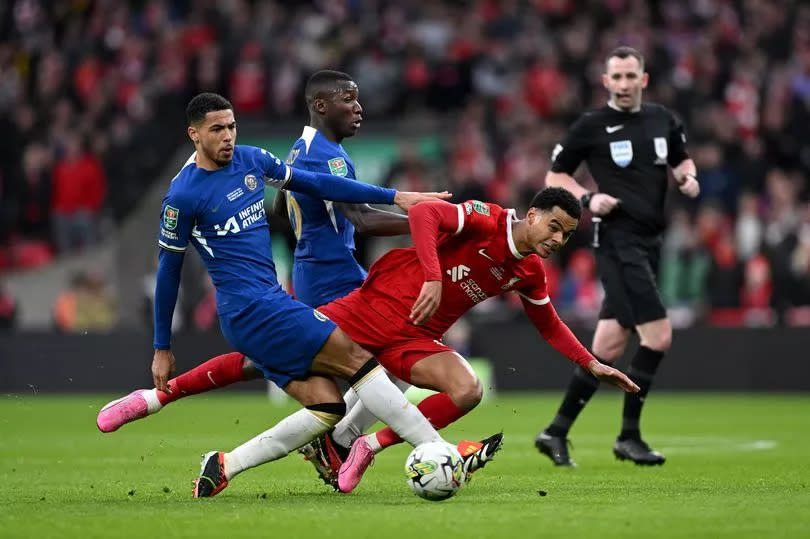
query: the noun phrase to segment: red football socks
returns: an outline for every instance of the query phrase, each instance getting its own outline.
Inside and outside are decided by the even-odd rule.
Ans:
[[[430,396],[421,401],[417,407],[437,430],[441,429],[460,418],[464,416],[466,412],[460,409],[450,398],[446,393],[439,393]],[[403,441],[390,427],[386,427],[376,433],[376,438],[382,449]]]
[[[168,394],[157,390],[158,401],[163,405],[187,396],[202,393],[218,387],[223,387],[239,381],[243,380],[242,366],[244,354],[234,352],[214,357],[185,373],[172,379],[167,382],[172,393]]]

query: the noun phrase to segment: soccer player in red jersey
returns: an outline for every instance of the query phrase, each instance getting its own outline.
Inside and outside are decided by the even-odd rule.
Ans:
[[[520,295],[525,311],[538,331],[554,348],[601,380],[611,383],[626,391],[637,391],[638,387],[621,372],[597,361],[558,317],[548,297],[545,271],[542,260],[564,245],[577,226],[581,213],[580,203],[566,189],[546,188],[534,197],[524,220],[517,220],[514,211],[478,201],[469,201],[456,205],[445,202],[425,202],[412,208],[409,215],[414,247],[389,251],[374,264],[361,288],[318,309],[338,324],[353,340],[372,353],[389,372],[413,385],[440,392],[423,400],[418,407],[436,428],[442,428],[463,416],[480,402],[482,395],[481,383],[466,360],[440,340],[449,327],[469,309],[488,298],[513,291]],[[354,489],[376,453],[401,440],[389,427],[376,433],[356,437],[339,469],[338,488],[345,493]],[[322,448],[346,443],[347,433],[363,432],[349,426],[353,416],[350,412],[328,440],[321,439]]]
[[[621,372],[596,361],[559,318],[549,300],[542,261],[563,245],[577,227],[581,212],[580,204],[567,190],[549,187],[535,196],[525,219],[517,220],[514,211],[474,200],[455,205],[448,203],[421,203],[409,209],[409,219],[414,247],[391,250],[373,265],[363,286],[345,297],[318,309],[341,327],[353,340],[375,355],[380,363],[396,376],[412,384],[440,392],[423,400],[417,408],[439,429],[462,417],[479,403],[482,396],[482,385],[466,360],[440,341],[444,332],[468,310],[487,298],[515,290],[521,297],[525,310],[540,333],[554,348],[598,378],[629,392],[639,388]],[[389,427],[368,436],[361,435],[376,419],[357,403],[331,434],[314,443],[315,465],[322,477],[345,493],[354,489],[377,451],[401,441]],[[210,361],[178,377],[175,398],[212,389],[207,385],[193,382],[210,375]],[[473,448],[464,463],[467,473],[480,468],[500,446],[498,434]],[[245,371],[241,354],[233,353],[233,372],[217,371],[217,387],[260,375]],[[254,465],[262,462],[259,448]]]

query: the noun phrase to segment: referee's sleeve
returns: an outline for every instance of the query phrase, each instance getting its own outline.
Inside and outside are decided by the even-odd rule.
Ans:
[[[590,145],[590,139],[586,116],[582,116],[570,127],[562,142],[556,145],[552,151],[551,160],[552,160],[551,171],[573,175],[581,162],[587,158]]]
[[[675,167],[689,157],[686,147],[686,141],[687,139],[685,129],[680,119],[675,113],[668,111],[670,120],[668,162],[671,167]]]

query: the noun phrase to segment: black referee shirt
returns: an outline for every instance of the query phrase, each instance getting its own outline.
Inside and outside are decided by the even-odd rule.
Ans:
[[[552,155],[552,171],[573,175],[581,162],[585,161],[601,192],[621,199],[621,205],[602,219],[611,227],[642,235],[657,235],[663,230],[665,223],[663,214],[668,177],[667,166],[675,167],[688,157],[685,146],[686,136],[680,120],[664,106],[645,102],[637,112],[623,112],[607,106],[583,114],[569,129],[562,143],[556,146]]]

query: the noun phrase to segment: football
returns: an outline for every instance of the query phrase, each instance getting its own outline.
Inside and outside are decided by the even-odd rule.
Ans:
[[[423,444],[413,449],[407,458],[405,465],[406,482],[409,487],[417,496],[430,501],[440,501],[450,498],[460,489],[464,482],[463,462],[458,450],[452,445],[442,441]]]

